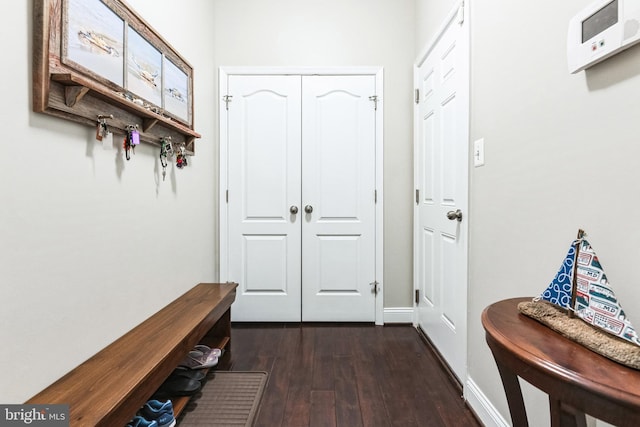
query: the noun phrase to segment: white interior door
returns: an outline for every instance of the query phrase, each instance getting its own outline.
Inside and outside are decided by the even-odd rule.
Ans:
[[[227,113],[228,191],[228,280],[239,283],[238,294],[232,312],[235,320],[301,321],[301,212],[293,213],[300,208],[301,188],[301,171],[300,167],[301,149],[301,76],[232,76],[228,76],[228,89],[231,96]]]
[[[416,108],[416,162],[415,169],[417,194],[415,219],[416,223],[415,248],[416,288],[419,292],[418,311],[418,323],[463,383],[466,376],[467,245],[468,165],[469,57],[468,25],[461,11],[452,14],[444,30],[416,69],[416,81],[419,92],[419,102]],[[460,212],[461,220],[455,216],[456,212]]]
[[[375,146],[375,103],[369,98],[375,94],[375,76],[304,76],[303,81],[303,163],[303,231],[302,235],[303,269],[302,317],[304,321],[375,321],[375,315]]]
[[[228,199],[223,201],[226,210],[221,210],[221,251],[226,252],[221,264],[221,279],[240,283],[232,313],[233,321],[376,321],[376,239],[376,182],[382,180],[376,174],[376,75],[321,76],[312,75],[228,75],[225,89],[230,102],[221,105],[222,151],[227,158],[225,167]]]

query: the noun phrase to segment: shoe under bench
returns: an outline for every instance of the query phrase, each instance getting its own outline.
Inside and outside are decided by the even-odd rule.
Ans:
[[[200,283],[102,350],[26,402],[28,404],[69,404],[70,426],[106,426],[111,427],[124,426],[154,393],[195,345],[201,344],[226,350],[219,366],[230,365],[230,352],[228,348],[231,338],[230,307],[235,299],[237,283]],[[176,419],[189,401],[189,397],[172,398]]]

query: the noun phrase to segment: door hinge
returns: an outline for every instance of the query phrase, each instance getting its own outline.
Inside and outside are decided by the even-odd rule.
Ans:
[[[374,204],[377,204],[377,190],[374,190]]]
[[[377,110],[378,98],[377,94],[372,96],[369,96],[369,100],[374,102],[374,110]]]
[[[225,102],[226,106],[226,110],[229,110],[229,104],[232,100],[233,96],[229,95],[225,95],[224,97],[223,95],[223,101]]]
[[[226,203],[230,202],[229,201],[229,191],[227,188],[226,193]]]
[[[415,303],[418,304],[419,304],[419,291],[417,288],[415,291]]]
[[[464,18],[464,1],[463,1],[460,6],[457,13],[457,22],[460,26],[461,25],[464,23],[465,16]]]
[[[416,204],[419,204],[420,197],[419,193],[419,189],[416,189],[415,192],[415,200]]]
[[[377,295],[379,291],[379,282],[375,281],[370,283],[371,288],[374,294]]]
[[[419,89],[416,88],[415,91],[415,104],[419,104],[420,98],[419,93]]]

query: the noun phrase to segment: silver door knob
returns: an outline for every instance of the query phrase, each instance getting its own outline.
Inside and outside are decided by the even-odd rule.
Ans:
[[[463,215],[461,210],[459,209],[455,210],[457,211],[450,211],[446,214],[448,219],[451,220],[456,220],[459,222],[463,221],[462,220],[462,217]]]
[[[290,208],[290,213],[294,215],[298,213],[298,207],[294,205],[293,204]]]
[[[313,212],[313,207],[310,205],[306,205],[304,209],[307,214],[309,214]]]

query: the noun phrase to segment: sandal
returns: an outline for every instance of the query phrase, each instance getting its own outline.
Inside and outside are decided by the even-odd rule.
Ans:
[[[216,348],[212,349],[204,345],[198,345],[183,359],[179,366],[185,367],[189,369],[202,369],[214,367],[218,364],[219,357],[222,353],[221,350]]]

